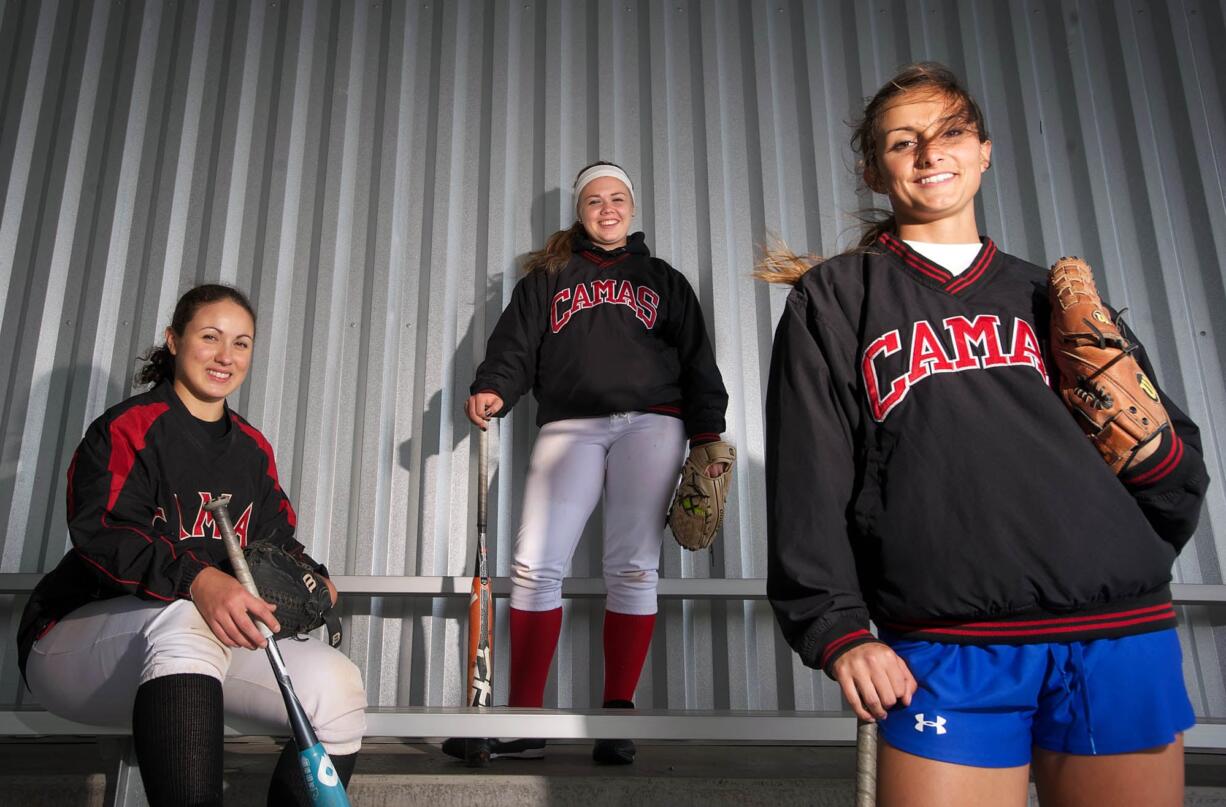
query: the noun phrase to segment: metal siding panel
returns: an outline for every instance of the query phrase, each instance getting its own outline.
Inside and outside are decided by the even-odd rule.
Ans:
[[[309,548],[338,573],[462,575],[470,571],[476,451],[460,407],[488,335],[519,277],[519,258],[572,218],[571,180],[580,166],[597,157],[621,162],[637,180],[638,220],[654,250],[689,278],[701,300],[731,398],[728,425],[742,457],[724,534],[713,553],[687,554],[663,536],[664,577],[756,577],[765,574],[762,399],[771,338],[785,295],[752,283],[747,271],[769,237],[829,255],[853,239],[855,209],[884,202],[857,186],[846,123],[901,62],[930,57],[951,63],[981,100],[995,139],[993,163],[978,204],[983,227],[1006,249],[1040,262],[1074,251],[1092,258],[1111,301],[1128,307],[1165,384],[1201,425],[1212,476],[1222,478],[1226,335],[1210,314],[1226,308],[1226,212],[1223,9],[1220,4],[916,1],[614,2],[262,4],[13,4],[0,0],[0,37],[10,81],[1,98],[0,310],[5,312],[0,570],[50,569],[66,546],[61,511],[64,472],[75,440],[94,416],[127,394],[136,355],[161,333],[179,292],[205,277],[249,289],[260,318],[255,371],[235,402],[273,442]],[[840,709],[838,687],[797,663],[763,602],[666,601],[638,698],[653,707]],[[364,671],[372,704],[455,705],[462,685],[463,601],[443,599],[353,603],[345,648]],[[499,424],[494,443],[491,540],[495,570],[508,574],[536,408],[526,400]],[[587,707],[601,691],[601,602],[571,601],[546,703]],[[1182,635],[1189,689],[1200,715],[1226,719],[1225,635],[1203,607],[1185,607]],[[1221,583],[1226,497],[1213,485],[1199,532],[1174,569],[1177,581]],[[599,576],[599,511],[588,525],[570,571]],[[507,691],[507,613],[500,602],[496,687]],[[22,698],[8,650],[0,653],[0,699]],[[0,607],[13,633],[22,598],[4,598]]]
[[[14,275],[14,265],[18,249],[19,230],[25,217],[37,211],[38,205],[29,203],[27,196],[38,140],[37,136],[45,104],[54,103],[54,94],[45,89],[60,3],[51,0],[38,6],[38,21],[26,75],[27,81],[23,91],[17,138],[15,144],[0,224],[0,312],[7,312],[6,306]],[[6,110],[5,119],[11,119]]]
[[[259,188],[258,183],[246,183],[246,178],[252,167],[252,151],[255,129],[256,100],[260,82],[266,3],[253,3],[249,6],[245,41],[230,43],[236,54],[241,46],[242,67],[238,74],[237,116],[234,122],[234,142],[228,179],[229,191],[224,197],[218,193],[218,204],[225,198],[222,213],[224,225],[219,266],[215,275],[224,283],[237,284],[239,275],[239,257],[248,199],[252,186]]]

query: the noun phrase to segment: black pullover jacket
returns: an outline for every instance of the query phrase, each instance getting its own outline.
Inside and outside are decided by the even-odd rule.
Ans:
[[[89,602],[129,594],[145,600],[165,602],[190,598],[189,588],[201,570],[212,565],[232,573],[220,532],[202,505],[218,495],[231,494],[229,512],[242,545],[256,540],[273,541],[326,576],[327,570],[309,558],[294,537],[296,515],[279,483],[272,448],[262,434],[237,414],[225,408],[230,427],[219,437],[189,413],[168,381],[112,407],[91,424],[73,456],[67,475],[67,518],[72,547],[58,565],[38,583],[24,611],[18,632],[19,662],[23,672],[32,644],[61,618]]]
[[[509,303],[489,338],[485,359],[478,368],[470,392],[493,391],[504,401],[502,416],[531,388],[538,402],[538,426],[555,420],[599,416],[628,411],[650,411],[681,418],[692,443],[714,440],[724,431],[727,396],[707,335],[700,305],[686,278],[664,261],[651,256],[640,231],[631,235],[626,246],[607,252],[580,238],[566,267],[555,273],[537,269],[518,281]]]
[[[807,272],[790,294],[775,336],[767,399],[768,593],[784,634],[807,665],[828,671],[841,653],[870,640],[869,619],[897,635],[956,643],[987,644],[1084,640],[1159,630],[1176,624],[1169,589],[1173,559],[1195,530],[1208,480],[1197,427],[1164,393],[1161,397],[1173,424],[1153,456],[1116,478],[1052,389],[1046,270],[998,251],[989,239],[966,272],[956,277],[888,234],[866,253],[837,256]],[[1143,369],[1155,378],[1144,351],[1136,352]]]

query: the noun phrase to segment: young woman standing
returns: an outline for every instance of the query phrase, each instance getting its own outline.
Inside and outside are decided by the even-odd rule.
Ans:
[[[604,625],[604,708],[630,708],[655,624],[658,567],[665,514],[678,479],[686,446],[718,440],[723,428],[727,397],[696,296],[684,276],[648,251],[642,232],[629,233],[635,210],[634,184],[620,166],[600,161],[582,169],[574,184],[576,222],[529,256],[524,276],[492,333],[465,407],[468,418],[483,430],[491,417],[505,414],[530,389],[537,399],[540,431],[532,453],[512,562],[510,706],[540,707],[562,624],[562,576],[597,500],[604,496],[604,576],[608,593]],[[625,764],[634,760],[634,744],[627,740],[598,740],[593,755],[598,762]],[[540,756],[545,742],[520,739],[511,743],[490,742],[490,756]],[[462,745],[452,741],[443,750],[461,757]],[[712,465],[707,472],[717,476],[723,465]]]
[[[1024,805],[1032,765],[1043,804],[1175,805],[1182,803],[1182,732],[1195,722],[1184,686],[1169,587],[1173,559],[1195,530],[1207,480],[1197,427],[1163,394],[1172,427],[1116,478],[1049,385],[1047,270],[1002,252],[979,232],[973,203],[993,150],[979,107],[948,68],[927,62],[903,69],[871,99],[853,138],[867,187],[888,197],[892,214],[868,230],[857,248],[814,266],[777,255],[765,274],[794,284],[776,334],[768,390],[769,594],[784,633],[805,662],[836,679],[857,716],[880,723],[878,799],[882,805]],[[1139,363],[1154,377],[1142,350]]]

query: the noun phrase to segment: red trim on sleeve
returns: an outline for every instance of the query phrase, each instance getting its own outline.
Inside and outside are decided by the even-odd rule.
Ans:
[[[153,538],[139,529],[129,524],[123,524],[115,525],[108,522],[106,510],[101,515],[99,520],[102,526],[106,529],[118,529],[130,531],[145,539],[147,543],[153,544]],[[172,559],[177,559],[177,554],[175,544],[162,534],[157,537],[169,547]]]
[[[268,462],[267,472],[277,490],[281,495],[281,502],[278,509],[285,514],[290,528],[296,528],[296,515],[279,483],[274,454],[271,445],[259,431],[231,412],[231,417],[234,422],[265,454]]]
[[[1173,434],[1173,441],[1166,457],[1155,467],[1135,477],[1126,480],[1129,485],[1138,485],[1147,484],[1158,481],[1171,473],[1180,463],[1182,459],[1184,448],[1183,442],[1178,436]]]
[[[151,425],[164,413],[169,409],[169,405],[161,402],[133,407],[111,422],[109,433],[111,447],[107,470],[111,473],[110,488],[107,504],[108,511],[113,508],[125,484],[135,462],[136,454],[146,446],[145,438]],[[71,490],[71,475],[68,486]]]
[[[862,639],[874,639],[873,635],[866,629],[861,629],[845,635],[828,644],[821,657],[820,666],[824,668],[827,664],[830,657],[842,647],[852,642]]]

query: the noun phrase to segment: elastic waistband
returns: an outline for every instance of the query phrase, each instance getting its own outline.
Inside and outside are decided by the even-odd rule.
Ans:
[[[1145,633],[1176,627],[1176,615],[1168,586],[1144,596],[1071,613],[1055,613],[1039,610],[982,620],[934,620],[912,621],[883,619],[878,623],[880,627],[899,638],[966,644],[1028,644],[1032,643],[1084,641]]]

